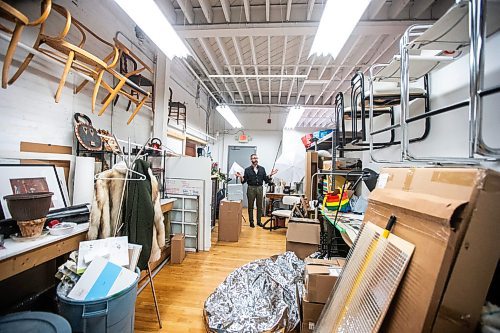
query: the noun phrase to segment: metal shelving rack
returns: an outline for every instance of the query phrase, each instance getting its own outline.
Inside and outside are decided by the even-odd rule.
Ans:
[[[195,252],[198,250],[198,237],[199,215],[199,196],[195,195],[185,195],[169,194],[169,197],[177,199],[174,203],[171,213],[171,235],[181,233],[185,235],[185,250]]]

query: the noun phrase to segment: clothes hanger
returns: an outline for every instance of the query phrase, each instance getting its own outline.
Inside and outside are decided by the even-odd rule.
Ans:
[[[143,181],[147,179],[145,175],[129,168],[123,168],[115,166],[113,168],[119,171],[126,171],[127,174],[135,174],[139,176],[139,178],[132,178],[126,177],[122,178],[110,177],[101,177],[101,176],[105,171],[95,175],[94,179],[97,180],[117,180],[138,181]]]

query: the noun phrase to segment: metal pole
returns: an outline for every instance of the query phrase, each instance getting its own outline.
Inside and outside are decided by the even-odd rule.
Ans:
[[[401,157],[400,161],[408,160],[407,147],[407,141],[408,132],[406,123],[406,119],[408,111],[409,105],[409,56],[407,47],[406,47],[409,41],[409,35],[413,26],[410,26],[405,32],[401,38],[400,43],[400,54],[401,58],[400,67],[400,90],[401,94],[400,99],[400,115],[401,137]]]
[[[488,149],[481,141],[482,135],[482,111],[481,98],[478,92],[481,90],[484,70],[485,19],[480,19],[486,17],[486,8],[484,0],[469,0],[469,31],[470,39],[469,68],[469,91],[470,95],[469,112],[469,157],[473,158],[476,151],[482,154],[486,153]]]
[[[150,268],[149,263],[147,265],[147,269],[150,283],[155,306],[157,317],[158,322],[160,329],[162,328],[162,324],[159,309],[156,294],[153,279]]]

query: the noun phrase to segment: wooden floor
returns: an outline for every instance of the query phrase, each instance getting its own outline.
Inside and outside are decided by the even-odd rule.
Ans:
[[[160,330],[158,325],[151,290],[148,285],[137,298],[136,311],[135,332],[206,332],[202,316],[204,303],[207,298],[222,281],[235,269],[253,260],[285,252],[285,239],[286,229],[279,229],[271,232],[258,227],[250,228],[248,224],[244,222],[239,242],[217,242],[217,228],[212,232],[212,249],[208,252],[188,253],[183,263],[178,265],[167,264],[157,275],[154,280],[163,326]],[[247,214],[244,214],[248,222]]]

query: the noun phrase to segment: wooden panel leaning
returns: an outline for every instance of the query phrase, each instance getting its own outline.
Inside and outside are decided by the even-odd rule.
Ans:
[[[2,72],[2,77],[1,86],[5,89],[9,83],[9,71],[12,60],[23,31],[26,26],[35,26],[40,25],[46,20],[50,13],[52,5],[52,0],[43,0],[41,7],[41,15],[31,22],[28,17],[10,5],[0,0],[0,18],[15,24],[13,29],[8,28],[0,23],[0,30],[11,35],[11,39],[5,55]]]
[[[47,20],[41,24],[39,34],[34,44],[33,48],[42,53],[65,65],[60,79],[58,88],[55,95],[55,102],[59,102],[68,73],[71,68],[93,78],[95,82],[92,97],[92,111],[94,111],[97,94],[103,75],[106,69],[114,67],[118,61],[119,55],[118,49],[112,44],[104,40],[80,22],[72,17],[67,9],[57,4],[52,4],[52,9],[51,13],[55,12],[64,18],[64,25],[57,36],[47,35],[45,31]],[[104,59],[102,59],[84,49],[87,38],[87,33],[112,50]],[[10,85],[19,77],[29,64],[35,54],[29,53],[18,70],[9,82]],[[71,42],[69,37],[71,26],[76,29],[76,42]],[[41,47],[44,45],[48,47]]]

